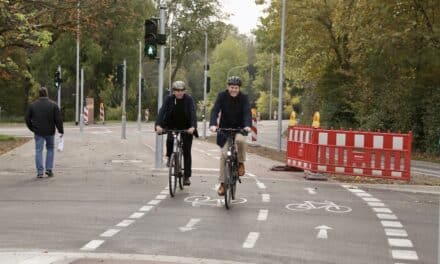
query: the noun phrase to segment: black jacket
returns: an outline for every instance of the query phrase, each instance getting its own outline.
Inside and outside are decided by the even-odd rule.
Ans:
[[[166,97],[166,98],[162,106],[156,119],[155,126],[159,125],[163,128],[171,128],[173,124],[170,124],[175,104],[176,99],[175,95],[170,95]],[[197,125],[197,121],[196,110],[193,98],[189,94],[184,94],[183,98],[184,102],[184,113],[186,118],[190,121],[190,126],[187,128],[194,127],[195,129],[194,135],[198,138]]]
[[[210,126],[217,126],[221,128],[237,128],[252,127],[252,118],[250,106],[249,101],[247,95],[240,92],[235,98],[231,97],[228,91],[226,90],[219,93],[216,100],[211,112],[210,122]],[[223,147],[227,139],[225,135],[221,133],[217,133],[217,144],[221,147]],[[217,124],[217,119],[220,113],[220,117],[219,124]]]
[[[28,107],[25,118],[26,124],[29,129],[37,135],[44,136],[49,136],[55,134],[55,126],[60,134],[64,134],[63,123],[58,105],[47,97],[40,97]]]

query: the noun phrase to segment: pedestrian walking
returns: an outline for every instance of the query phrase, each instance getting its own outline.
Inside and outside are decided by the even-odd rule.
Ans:
[[[25,119],[27,127],[34,133],[35,145],[35,160],[37,171],[37,178],[42,178],[44,170],[45,168],[45,173],[49,178],[54,176],[53,170],[54,158],[54,143],[55,127],[62,138],[64,133],[62,120],[60,110],[57,104],[48,98],[48,90],[44,87],[39,88],[39,98],[30,105],[27,109]],[[45,144],[47,152],[46,154],[45,167],[43,167],[43,150]]]

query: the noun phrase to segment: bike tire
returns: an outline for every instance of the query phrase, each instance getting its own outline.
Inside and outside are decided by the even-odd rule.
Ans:
[[[174,197],[176,192],[177,181],[176,172],[175,170],[176,166],[175,154],[173,152],[170,157],[169,172],[169,192],[171,197]]]
[[[232,206],[232,192],[231,186],[232,188],[232,177],[231,172],[232,172],[230,164],[227,161],[225,164],[225,171],[224,169],[225,177],[224,181],[225,195],[224,194],[225,207],[226,209],[230,209]]]
[[[180,191],[184,189],[183,182],[183,178],[184,172],[182,164],[183,164],[183,153],[179,151],[178,158],[179,163],[178,170],[175,171],[178,171],[178,179]]]

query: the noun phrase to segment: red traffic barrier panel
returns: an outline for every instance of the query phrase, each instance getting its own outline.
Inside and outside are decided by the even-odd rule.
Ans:
[[[372,132],[368,131],[336,130],[316,129],[311,127],[301,126],[288,127],[288,137],[286,157],[286,165],[299,168],[316,173],[318,172],[390,179],[403,180],[410,181],[411,156],[412,134]]]

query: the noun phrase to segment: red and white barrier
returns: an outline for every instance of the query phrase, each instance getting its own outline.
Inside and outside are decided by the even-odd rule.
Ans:
[[[88,110],[87,106],[84,106],[84,111],[83,116],[84,124],[88,125]]]
[[[100,105],[100,120],[104,125],[105,119],[105,114],[104,105],[102,102]]]
[[[359,176],[382,178],[404,180],[410,181],[411,154],[412,134],[390,133],[358,131],[354,131],[315,129],[311,127],[295,126],[288,128],[288,137],[286,159],[287,166],[300,168],[314,172],[321,172],[335,174],[343,174]]]
[[[252,119],[251,135],[252,141],[252,142],[256,142],[257,140],[257,120],[255,114]]]

